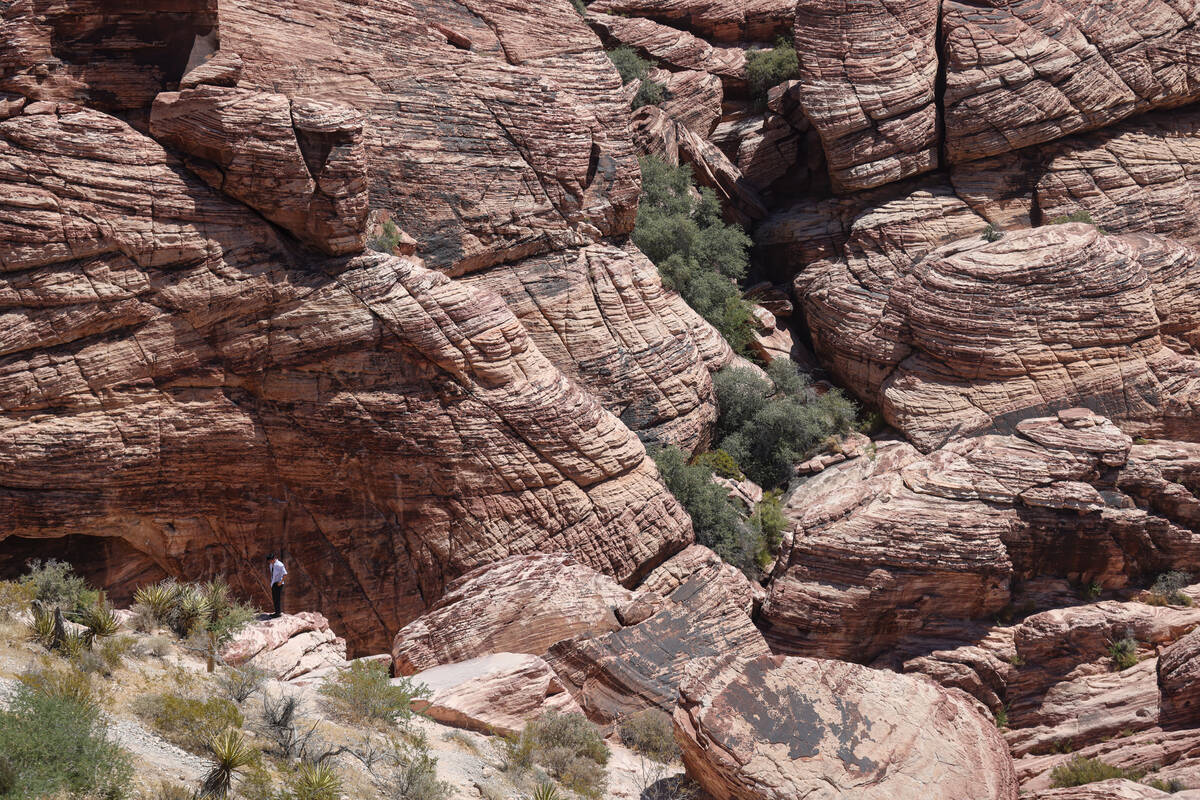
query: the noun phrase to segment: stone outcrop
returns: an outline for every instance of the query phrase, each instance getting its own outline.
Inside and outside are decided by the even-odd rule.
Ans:
[[[346,260],[295,251],[267,222],[193,177],[158,145],[114,117],[65,105],[33,103],[1,123],[0,294],[6,307],[0,403],[0,463],[16,480],[0,496],[9,535],[29,539],[75,535],[123,538],[146,560],[175,575],[227,574],[239,594],[266,599],[261,559],[267,549],[284,549],[292,576],[287,608],[321,608],[354,648],[377,652],[400,625],[420,614],[455,576],[517,552],[566,551],[622,582],[636,579],[691,541],[687,517],[665,492],[636,437],[591,396],[553,367],[499,297],[451,281],[409,259],[375,254]]]
[[[1036,800],[1154,800],[1173,797],[1179,800],[1185,800],[1196,792],[1176,793],[1172,794],[1144,784],[1125,779],[1112,779],[1104,781],[1086,784],[1082,786],[1047,790],[1029,796]]]
[[[411,681],[429,688],[432,696],[412,701],[414,709],[441,723],[489,734],[510,735],[518,734],[527,722],[547,712],[582,713],[543,659],[533,655],[498,652],[461,662],[434,667],[415,674]]]
[[[818,264],[796,278],[818,353],[830,361],[836,374],[865,400],[879,404],[887,420],[923,449],[935,448],[953,436],[986,429],[1020,417],[1085,403],[1141,435],[1196,438],[1194,407],[1200,392],[1200,361],[1195,360],[1191,339],[1196,336],[1193,265],[1200,254],[1175,242],[1148,235],[1108,236],[1085,224],[1064,224],[1011,233],[998,240],[961,239],[912,264],[877,257],[887,246],[873,245],[866,258]],[[933,230],[944,234],[943,222]]]
[[[361,252],[364,245],[363,229],[368,214],[366,153],[363,141],[363,117],[355,110],[338,104],[312,101],[295,101],[284,95],[219,86],[201,85],[178,92],[164,92],[155,99],[150,118],[151,132],[159,141],[198,159],[187,163],[204,180],[227,195],[261,212],[265,217],[331,255]]]
[[[715,47],[707,41],[684,31],[641,17],[595,13],[589,10],[586,20],[608,45],[617,46],[628,46],[644,57],[672,71],[687,70],[699,70],[719,77],[726,89],[744,88],[746,79],[746,59],[744,50],[737,47]]]
[[[1136,445],[1110,422],[1083,410],[1019,422],[1013,435],[985,435],[956,441],[922,458],[903,445],[878,452],[874,462],[861,457],[829,468],[793,494],[784,510],[794,527],[786,536],[761,615],[771,645],[785,652],[870,660],[906,636],[933,635],[950,621],[992,616],[1014,600],[1015,584],[1049,576],[1118,589],[1139,575],[1200,568],[1200,534],[1194,532],[1196,497],[1188,490],[1200,451],[1196,445]]]
[[[644,18],[687,30],[713,42],[730,42],[747,41],[771,42],[791,29],[795,15],[795,4],[786,0],[597,0],[588,6],[590,11]]]
[[[745,576],[730,574],[728,565],[699,562],[679,587],[670,593],[664,606],[644,621],[601,636],[560,641],[547,652],[546,659],[588,716],[596,722],[608,723],[655,706],[668,712],[674,705],[680,681],[685,675],[713,673],[727,667],[734,667],[770,651],[746,612],[754,599]],[[674,580],[674,565],[647,582],[665,592]],[[686,562],[696,563],[703,554],[692,552],[683,557]]]
[[[940,124],[934,95],[938,64],[935,47],[940,3],[925,0],[910,3],[848,0],[800,0],[796,7],[795,45],[800,65],[799,99],[809,120],[820,135],[834,188],[843,191],[866,189],[937,168]]]
[[[1018,788],[1010,758],[992,721],[980,714],[966,695],[941,688],[926,680],[841,662],[764,655],[734,670],[686,681],[673,719],[688,772],[711,796],[747,800],[784,800],[788,798],[853,796],[865,800],[920,800],[924,798],[1001,798],[1015,800]]]
[[[241,630],[230,642],[223,646],[220,655],[225,663],[235,666],[250,664],[279,680],[290,680],[324,668],[340,665],[346,663],[347,643],[330,629],[328,621],[323,615],[313,612],[302,612],[274,618],[265,618],[254,621]]]
[[[647,80],[654,81],[663,87],[664,99],[657,104],[662,111],[687,127],[700,137],[706,139],[711,135],[721,116],[723,93],[721,82],[717,77],[701,71],[691,70],[671,72],[666,70],[656,69],[649,72]]]
[[[1200,726],[1200,627],[1163,649],[1159,657],[1157,667],[1157,680],[1162,699],[1162,724],[1169,727]]]
[[[1099,13],[1093,7],[1054,0],[1019,0],[1015,2],[950,0],[942,5],[943,60],[946,75],[944,114],[947,153],[951,161],[966,161],[1054,139],[1073,132],[1095,129],[1151,109],[1176,107],[1200,97],[1200,57],[1197,52],[1196,8],[1191,2],[1176,6],[1151,0],[1139,0],[1121,5],[1119,13]]]

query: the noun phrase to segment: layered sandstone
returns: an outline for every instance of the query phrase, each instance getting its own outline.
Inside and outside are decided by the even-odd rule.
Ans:
[[[783,0],[597,0],[589,5],[589,11],[645,18],[688,30],[697,35],[716,42],[758,41],[771,42],[788,31],[794,23],[795,4]]]
[[[842,662],[766,655],[736,669],[686,682],[673,718],[688,772],[711,796],[748,800],[786,800],[790,798],[852,796],[869,800],[919,800],[966,797],[1016,799],[1017,785],[1011,760],[992,721],[980,714],[964,694],[943,689],[926,680]]]
[[[803,300],[818,353],[830,362],[835,373],[865,400],[879,404],[886,418],[922,449],[934,448],[951,438],[1033,414],[1083,403],[1120,421],[1130,431],[1149,436],[1196,438],[1194,407],[1200,392],[1200,368],[1191,343],[1196,335],[1195,289],[1197,252],[1175,242],[1148,235],[1110,236],[1084,224],[1063,224],[1010,233],[996,241],[963,238],[912,263],[906,252],[893,262],[885,245],[871,243],[864,256],[819,263],[797,277],[796,290]],[[940,218],[931,229],[935,240],[949,237]]]
[[[298,614],[256,620],[238,632],[234,638],[221,649],[220,656],[225,663],[236,666],[249,664],[267,673],[270,677],[286,681],[326,668],[346,663],[347,643],[330,629],[328,621],[322,614],[311,612],[302,612]]]

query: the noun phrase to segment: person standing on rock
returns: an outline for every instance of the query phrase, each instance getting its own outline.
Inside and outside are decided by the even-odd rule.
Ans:
[[[271,618],[280,618],[282,611],[282,597],[285,579],[287,572],[285,565],[273,553],[268,556],[270,568],[270,577],[274,612]]]

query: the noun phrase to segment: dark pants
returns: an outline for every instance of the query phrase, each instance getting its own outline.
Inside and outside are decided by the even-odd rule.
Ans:
[[[282,613],[282,596],[284,587],[282,583],[276,583],[272,585],[272,596],[274,608],[274,613],[277,617]]]

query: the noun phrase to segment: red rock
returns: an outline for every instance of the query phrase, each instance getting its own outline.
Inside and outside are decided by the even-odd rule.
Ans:
[[[1157,681],[1162,697],[1162,723],[1167,727],[1200,726],[1200,628],[1198,628],[1162,650],[1157,665]]]
[[[799,100],[809,120],[820,134],[834,187],[841,192],[865,189],[938,168],[939,121],[934,92],[939,60],[935,48],[940,4],[936,2],[893,3],[882,0],[799,0],[794,35],[800,66]]]
[[[411,681],[429,687],[432,697],[413,701],[414,709],[443,724],[489,734],[512,735],[519,733],[527,722],[548,711],[564,713],[581,713],[579,707],[561,685],[544,660],[533,655],[498,652],[461,662],[434,667],[415,674]]]
[[[292,101],[287,96],[204,84],[178,93],[162,93],[156,98],[150,117],[151,132],[159,141],[197,158],[188,165],[211,186],[261,212],[264,216],[332,256],[362,251],[367,213],[367,160],[363,142],[363,117],[349,107],[324,102]]]
[[[723,92],[721,82],[717,77],[704,72],[692,70],[671,72],[655,68],[648,74],[647,79],[660,84],[664,91],[664,99],[657,105],[664,113],[685,125],[701,138],[707,138],[713,131],[721,117]]]
[[[591,720],[604,724],[652,707],[668,711],[674,706],[679,682],[688,674],[709,674],[770,652],[747,614],[746,578],[742,577],[740,583],[727,573],[728,565],[697,570],[669,595],[667,605],[643,622],[598,637],[563,640],[551,648],[545,658]],[[665,576],[648,584],[662,587],[669,579]]]
[[[683,70],[699,70],[719,77],[726,89],[745,87],[746,73],[745,51],[736,47],[714,47],[708,42],[689,33],[641,17],[594,13],[590,11],[585,18],[610,46],[624,45],[637,50],[639,54],[674,71]]]
[[[634,580],[690,541],[689,522],[661,485],[637,438],[593,398],[552,366],[499,297],[459,284],[405,259],[375,254],[347,261],[293,252],[263,219],[193,178],[152,141],[112,117],[84,110],[27,113],[0,122],[0,261],[5,271],[0,293],[10,317],[0,344],[6,359],[0,386],[2,469],[22,479],[0,501],[10,535],[26,540],[71,535],[124,539],[134,553],[121,558],[191,578],[225,572],[238,594],[266,602],[261,557],[267,548],[284,549],[293,579],[285,601],[288,609],[320,608],[355,650],[371,652],[441,594],[444,583],[472,569],[518,552],[569,551],[621,581]]]
[[[1153,771],[1151,777],[1163,780],[1183,778],[1185,785],[1195,785],[1200,777],[1200,761],[1194,756],[1200,744],[1200,732],[1194,729],[1183,731],[1164,731],[1159,728],[1151,728],[1128,736],[1120,736],[1079,749],[1069,754],[1031,755],[1016,759],[1014,763],[1023,792],[1042,792],[1050,788],[1050,774],[1054,768],[1075,758],[1097,759],[1114,766],[1135,771]],[[1192,793],[1168,795],[1181,800]]]
[[[221,657],[226,663],[237,666],[251,664],[280,680],[289,680],[320,669],[346,663],[347,642],[330,630],[328,622],[322,614],[311,612],[302,612],[274,618],[259,619],[243,629],[221,651]]]
[[[1178,794],[1169,794],[1144,784],[1124,779],[1115,779],[1087,784],[1081,786],[1041,791],[1029,796],[1035,800],[1153,800],[1172,797],[1183,798]]]
[[[579,635],[595,636],[621,627],[613,611],[631,600],[634,595],[610,579],[562,555],[515,556],[466,574],[448,587],[444,595],[426,614],[402,628],[396,635],[392,651],[396,673],[404,675],[499,652],[541,655],[557,641]]]
[[[697,35],[716,42],[758,41],[769,42],[790,30],[794,22],[795,10],[794,4],[780,0],[744,0],[738,3],[733,0],[597,0],[589,5],[589,11],[646,18],[689,30]]]
[[[947,154],[951,162],[966,161],[1051,140],[1073,132],[1094,129],[1154,108],[1179,106],[1200,96],[1199,59],[1195,51],[1195,8],[1189,3],[1178,8],[1152,0],[1123,3],[1119,13],[1094,13],[1094,8],[1053,0],[1033,0],[970,2],[951,0],[942,5],[942,31],[946,81],[944,97]]]
[[[714,552],[703,545],[693,544],[666,561],[649,574],[638,587],[639,591],[652,592],[663,598],[669,597],[687,581],[698,574],[700,581],[721,585],[722,591],[750,617],[761,598],[761,588],[733,566],[725,562]]]
[[[920,800],[924,798],[1017,798],[1017,784],[1010,758],[991,720],[984,718],[965,695],[943,689],[926,680],[842,662],[765,655],[736,669],[688,681],[681,689],[681,698],[674,715],[677,740],[682,748],[688,773],[712,796],[740,800],[784,800],[789,798],[851,796],[865,800]]]

